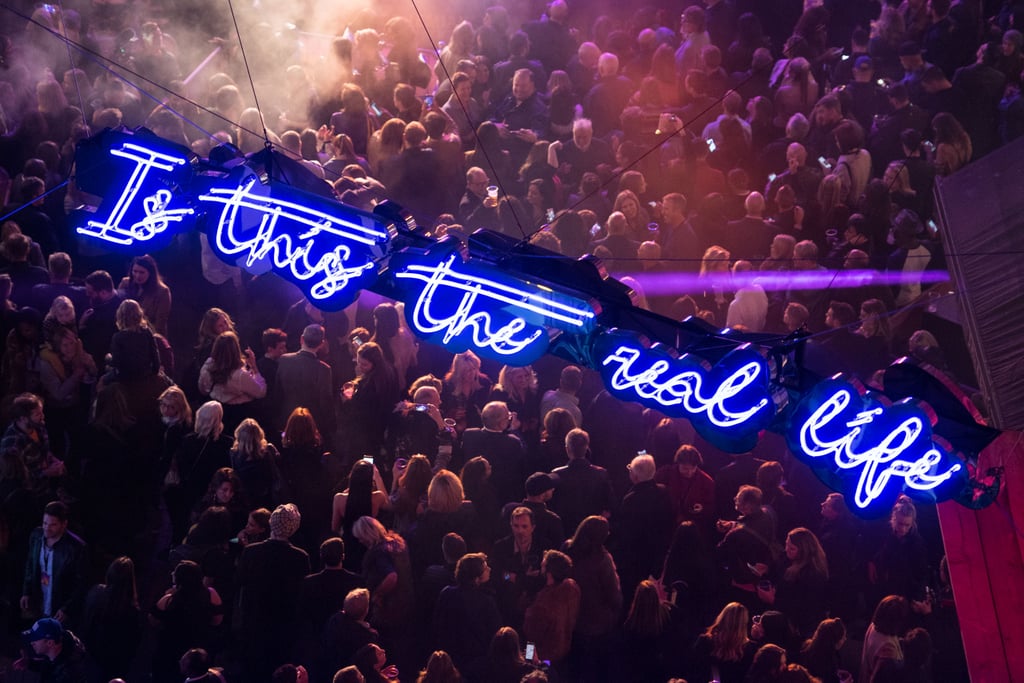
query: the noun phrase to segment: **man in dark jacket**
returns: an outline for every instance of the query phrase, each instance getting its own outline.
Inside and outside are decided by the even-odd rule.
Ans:
[[[659,576],[674,526],[674,512],[671,497],[666,487],[654,480],[656,465],[653,457],[645,453],[635,456],[628,466],[632,486],[624,498],[615,519],[613,527],[613,543],[616,550],[615,557],[621,580],[623,595],[631,596],[639,582],[649,576]]]
[[[88,584],[87,567],[84,542],[68,530],[69,511],[66,505],[58,500],[47,504],[44,510],[42,526],[33,531],[29,541],[29,551],[26,560],[22,594],[20,602],[21,609],[54,618],[63,623],[77,615],[81,607]]]
[[[278,408],[278,426],[283,427],[290,413],[297,407],[305,407],[310,410],[322,434],[331,434],[334,422],[334,412],[331,397],[332,378],[330,366],[318,359],[317,352],[324,343],[325,331],[321,325],[313,324],[304,328],[301,339],[301,348],[298,352],[284,354],[278,359],[276,378],[277,394],[274,400]]]
[[[485,405],[481,413],[483,428],[468,428],[463,435],[463,451],[467,461],[475,456],[482,456],[489,462],[492,471],[490,479],[495,488],[500,505],[519,499],[525,475],[525,448],[518,437],[507,432],[516,417],[510,412],[506,403],[499,401],[493,401]]]
[[[571,430],[566,436],[565,445],[569,461],[567,465],[557,468],[552,473],[558,477],[558,484],[555,495],[552,500],[552,506],[556,513],[561,517],[570,536],[574,533],[580,522],[589,515],[597,515],[610,517],[613,506],[613,494],[608,472],[603,468],[592,464],[588,458],[590,451],[590,438],[587,432],[579,428]]]
[[[35,622],[31,629],[23,632],[23,637],[38,658],[41,683],[83,683],[87,682],[86,669],[86,655],[84,647],[78,638],[71,632],[63,628],[61,622],[53,618],[44,618]],[[14,663],[15,669],[19,669],[26,665],[33,666],[21,659]]]
[[[247,546],[240,557],[236,573],[237,601],[235,616],[245,646],[246,680],[265,680],[276,667],[287,661],[291,654],[291,647],[298,634],[296,626],[297,610],[302,580],[309,572],[309,559],[306,552],[292,545],[288,540],[299,528],[301,516],[297,507],[293,503],[277,506],[270,519],[271,534],[269,540]]]
[[[481,587],[489,581],[491,573],[486,554],[471,553],[462,557],[457,564],[455,576],[457,585],[446,587],[439,596],[433,617],[432,633],[434,644],[450,654],[456,666],[463,671],[473,668],[485,657],[492,638],[502,622],[497,605],[493,597]]]

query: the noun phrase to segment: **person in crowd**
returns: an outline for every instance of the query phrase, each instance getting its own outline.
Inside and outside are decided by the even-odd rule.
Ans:
[[[230,466],[230,449],[233,443],[233,437],[225,432],[223,420],[223,408],[219,402],[209,401],[201,406],[196,412],[194,431],[184,436],[173,456],[171,467],[178,472],[180,495],[174,497],[174,506],[169,511],[172,527],[172,539],[182,539],[186,531],[190,513],[200,500],[217,469]]]
[[[613,543],[624,596],[631,595],[640,581],[647,577],[656,575],[661,568],[674,528],[672,499],[667,487],[655,480],[656,467],[654,457],[645,453],[634,457],[627,467],[631,486],[613,519]]]
[[[137,593],[135,566],[131,558],[123,556],[113,560],[107,569],[104,582],[93,586],[86,596],[83,609],[80,633],[83,642],[105,678],[127,677],[142,634],[142,622]]]
[[[113,376],[107,375],[104,380],[131,382],[153,377],[161,371],[162,363],[156,336],[152,330],[141,305],[135,300],[128,299],[121,302],[117,309],[116,318],[117,331],[111,339],[109,366],[113,372]]]
[[[378,517],[379,513],[390,508],[390,500],[386,492],[379,472],[373,463],[366,459],[360,459],[353,464],[348,480],[348,486],[345,490],[334,495],[332,509],[331,530],[340,535],[350,548],[346,567],[350,569],[361,569],[365,552],[363,547],[358,545],[352,529],[357,520],[364,516]]]
[[[341,406],[341,432],[344,438],[340,443],[351,457],[379,454],[384,443],[384,434],[388,418],[395,404],[400,397],[400,388],[394,368],[387,362],[380,345],[369,341],[360,345],[356,353],[356,365],[359,376],[354,383],[351,396]]]
[[[380,631],[385,642],[392,642],[408,629],[410,623],[406,618],[413,608],[412,575],[408,549],[404,539],[396,533],[388,530],[374,517],[365,516],[358,519],[353,527],[353,536],[367,549],[363,559],[362,574],[373,597],[373,605],[370,622]]]
[[[346,662],[352,661],[354,654],[369,643],[379,643],[379,634],[367,621],[370,609],[370,591],[361,587],[350,590],[345,596],[342,609],[331,616],[320,637],[321,647],[318,668],[322,668],[326,675],[318,677],[328,681],[330,673],[336,671]]]
[[[455,572],[455,585],[445,588],[438,597],[431,627],[433,642],[450,654],[459,670],[468,670],[481,666],[481,661],[486,657],[489,643],[501,624],[501,617],[495,600],[483,587],[490,579],[491,569],[487,556],[481,553],[471,553],[463,556],[458,562]]]
[[[499,507],[519,498],[525,476],[526,456],[523,444],[519,437],[507,431],[511,429],[515,430],[519,423],[516,414],[511,412],[507,404],[501,401],[491,401],[485,405],[481,412],[482,428],[467,429],[463,435],[463,451],[466,458],[484,457],[490,465],[492,473],[491,478],[497,494]]]
[[[309,558],[305,551],[292,545],[289,540],[299,528],[302,516],[295,504],[287,503],[276,508],[270,518],[271,534],[269,540],[246,546],[239,559],[236,575],[237,592],[234,618],[243,638],[247,676],[254,679],[266,676],[289,657],[291,648],[297,635],[297,614],[298,600],[303,578],[309,574]]]
[[[88,584],[86,547],[83,540],[68,530],[69,514],[68,506],[59,501],[52,501],[45,506],[42,518],[42,526],[34,530],[29,539],[19,606],[23,613],[54,618],[62,623],[71,623],[80,618]]]
[[[553,470],[552,475],[556,477],[558,482],[552,502],[552,508],[562,519],[566,529],[575,529],[588,515],[600,515],[606,518],[610,518],[614,505],[614,496],[607,470],[590,462],[590,437],[586,431],[577,428],[570,431],[565,437],[564,446],[569,460],[568,464]]]
[[[156,261],[151,255],[145,254],[132,259],[129,275],[123,278],[118,285],[118,292],[125,299],[137,300],[145,313],[147,319],[151,322],[156,333],[166,336],[168,332],[168,325],[172,301],[170,289],[161,278]]]
[[[276,398],[280,423],[284,424],[298,407],[309,411],[319,428],[329,434],[335,423],[333,406],[331,398],[332,388],[331,368],[317,357],[325,341],[325,331],[322,325],[312,324],[303,329],[301,337],[301,348],[298,352],[282,354],[277,360],[278,368],[276,379],[277,390]]]
[[[859,683],[869,683],[875,680],[875,674],[889,662],[896,664],[902,664],[904,657],[902,645],[900,639],[905,631],[910,612],[907,600],[901,596],[889,595],[881,600],[876,607],[864,638],[858,678]]]
[[[773,519],[762,509],[762,493],[756,486],[742,485],[734,498],[735,509],[740,514],[736,521],[719,520],[716,524],[717,531],[726,534],[717,547],[718,564],[725,569],[730,582],[728,593],[749,608],[756,609],[760,606],[757,590],[759,585],[770,569],[772,558],[772,547],[775,536]]]
[[[570,666],[575,675],[587,679],[597,676],[597,672],[606,671],[610,662],[609,646],[614,628],[618,622],[623,602],[623,596],[614,560],[605,546],[610,534],[610,527],[607,518],[592,514],[580,521],[573,536],[565,545],[566,553],[572,561],[573,574],[580,589],[580,607],[574,634],[574,644]]]
[[[580,588],[570,576],[573,568],[571,559],[565,554],[556,550],[548,550],[544,554],[540,569],[545,583],[525,613],[523,632],[528,641],[536,644],[538,659],[550,662],[557,668],[568,656],[580,606]]]
[[[745,606],[736,602],[731,602],[723,608],[714,621],[698,639],[694,645],[694,658],[692,675],[695,680],[718,678],[723,683],[743,681],[748,669],[752,662],[757,646],[748,636],[747,629],[749,614]]]
[[[442,415],[456,421],[455,429],[460,435],[469,427],[478,428],[482,426],[480,411],[488,400],[492,384],[491,380],[481,372],[481,360],[471,350],[454,355],[449,372],[445,375],[442,393]]]
[[[60,620],[47,617],[36,621],[29,630],[21,632],[23,640],[34,655],[32,662],[39,672],[39,679],[45,683],[65,681],[85,681],[88,670],[88,661],[84,646],[75,634],[66,628]],[[23,658],[16,661],[14,665],[15,670],[29,668],[30,663]]]
[[[214,342],[219,335],[225,332],[233,332],[237,334],[235,323],[227,312],[219,308],[214,307],[207,310],[203,315],[199,325],[197,342],[193,350],[192,358],[181,383],[188,396],[193,400],[199,396],[198,385],[200,371],[206,360],[210,358]]]
[[[85,290],[90,306],[82,315],[79,321],[80,334],[86,351],[92,355],[98,367],[104,367],[104,357],[110,348],[112,339],[117,331],[116,314],[122,300],[121,296],[115,291],[111,277],[106,271],[95,271],[85,278]]]
[[[329,538],[320,545],[319,559],[323,570],[306,576],[303,580],[299,600],[299,615],[309,626],[307,633],[317,638],[333,614],[343,609],[346,597],[352,590],[363,587],[364,580],[360,575],[344,568],[343,564],[346,553],[346,545],[342,538]]]
[[[224,407],[226,428],[233,431],[241,422],[253,406],[248,405],[266,395],[266,381],[259,372],[254,352],[248,346],[243,353],[237,335],[232,332],[225,332],[217,336],[212,347],[210,356],[203,364],[200,371],[199,388],[202,393],[217,401]]]
[[[929,573],[927,547],[917,528],[917,511],[912,501],[902,494],[893,506],[889,522],[891,532],[885,539],[868,565],[868,579],[879,595],[899,595],[910,601],[923,600]]]
[[[676,524],[691,520],[702,529],[710,530],[715,508],[715,492],[713,479],[701,468],[704,464],[702,455],[697,448],[689,444],[682,444],[676,451],[673,457],[673,464],[660,467],[655,475],[655,481],[666,486],[675,512]]]
[[[800,654],[800,660],[810,673],[823,681],[839,681],[840,659],[840,651],[845,643],[847,635],[845,626],[839,618],[830,618],[820,622],[815,629],[813,636],[804,641]]]
[[[787,533],[784,549],[787,565],[779,579],[765,589],[758,588],[758,596],[768,604],[773,605],[790,617],[800,634],[807,637],[827,613],[828,562],[817,538],[809,529],[798,527]]]
[[[213,630],[223,622],[223,606],[220,595],[215,589],[204,585],[202,569],[194,561],[186,560],[176,565],[171,574],[171,586],[149,612],[150,623],[158,628],[158,644],[153,660],[153,674],[156,681],[178,681],[174,673],[181,652],[194,647],[209,648],[213,641]]]

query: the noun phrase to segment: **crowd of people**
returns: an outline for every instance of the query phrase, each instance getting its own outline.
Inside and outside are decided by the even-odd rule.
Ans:
[[[252,276],[218,259],[198,234],[182,234],[166,250],[125,259],[76,240],[69,212],[89,199],[75,185],[74,144],[105,128],[143,126],[204,156],[258,153],[268,141],[330,186],[341,201],[365,209],[392,199],[437,237],[489,228],[573,258],[591,254],[631,287],[634,304],[679,320],[692,316],[747,332],[810,333],[802,361],[811,373],[853,372],[866,382],[898,354],[947,370],[937,340],[919,327],[926,271],[945,268],[934,219],[934,183],[1022,134],[1023,4],[950,0],[660,3],[605,12],[556,0],[543,8],[470,3],[434,60],[420,57],[429,43],[406,17],[362,11],[320,56],[286,43],[286,60],[252,59],[279,95],[262,112],[253,106],[242,57],[221,40],[220,67],[195,100],[165,100],[160,84],[183,93],[186,13],[159,3],[70,2],[9,11],[0,38],[0,333],[5,341],[0,369],[0,545],[6,653],[49,680],[424,681],[929,681],[962,669],[955,613],[931,510],[901,497],[887,521],[862,523],[770,434],[750,454],[727,455],[699,438],[688,424],[612,398],[594,372],[547,356],[532,367],[503,367],[415,340],[398,305],[367,293],[344,312],[324,313],[272,274]],[[843,272],[842,286],[802,285],[800,275]],[[288,35],[266,33],[267,53],[279,53]],[[88,60],[62,36],[105,57]],[[326,84],[311,64],[331,64]]]

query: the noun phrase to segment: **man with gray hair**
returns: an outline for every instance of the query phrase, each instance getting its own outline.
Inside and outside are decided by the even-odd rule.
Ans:
[[[604,468],[590,462],[590,436],[585,430],[577,428],[570,431],[565,438],[566,453],[569,459],[568,464],[552,471],[558,480],[551,507],[562,518],[567,534],[571,536],[585,517],[592,515],[600,515],[610,519],[614,505],[613,494],[608,471]]]
[[[631,595],[640,581],[648,577],[658,575],[673,531],[674,515],[671,496],[665,486],[655,481],[656,464],[653,457],[642,450],[627,466],[631,487],[624,499],[613,526],[613,552],[622,582],[623,595]]]
[[[510,411],[507,404],[501,401],[493,401],[485,405],[481,413],[483,427],[467,429],[463,436],[463,451],[466,461],[480,455],[487,460],[491,467],[491,480],[497,493],[500,505],[520,499],[525,475],[525,449],[521,440],[509,431],[519,429],[519,422],[515,414]]]
[[[585,117],[573,121],[572,140],[566,143],[559,141],[552,142],[548,149],[548,164],[558,171],[559,176],[566,185],[577,187],[585,172],[596,172],[601,164],[614,165],[614,158],[608,144],[603,140],[594,137],[593,123]]]
[[[605,137],[612,131],[620,127],[620,116],[633,93],[634,87],[629,79],[619,74],[620,65],[618,56],[607,51],[598,58],[598,80],[583,99],[583,114],[592,121],[594,134],[599,137]]]
[[[742,259],[759,262],[768,257],[771,243],[776,231],[775,227],[764,220],[765,202],[764,196],[758,192],[750,192],[744,201],[745,215],[742,219],[728,222],[722,243],[730,252],[734,259]]]

